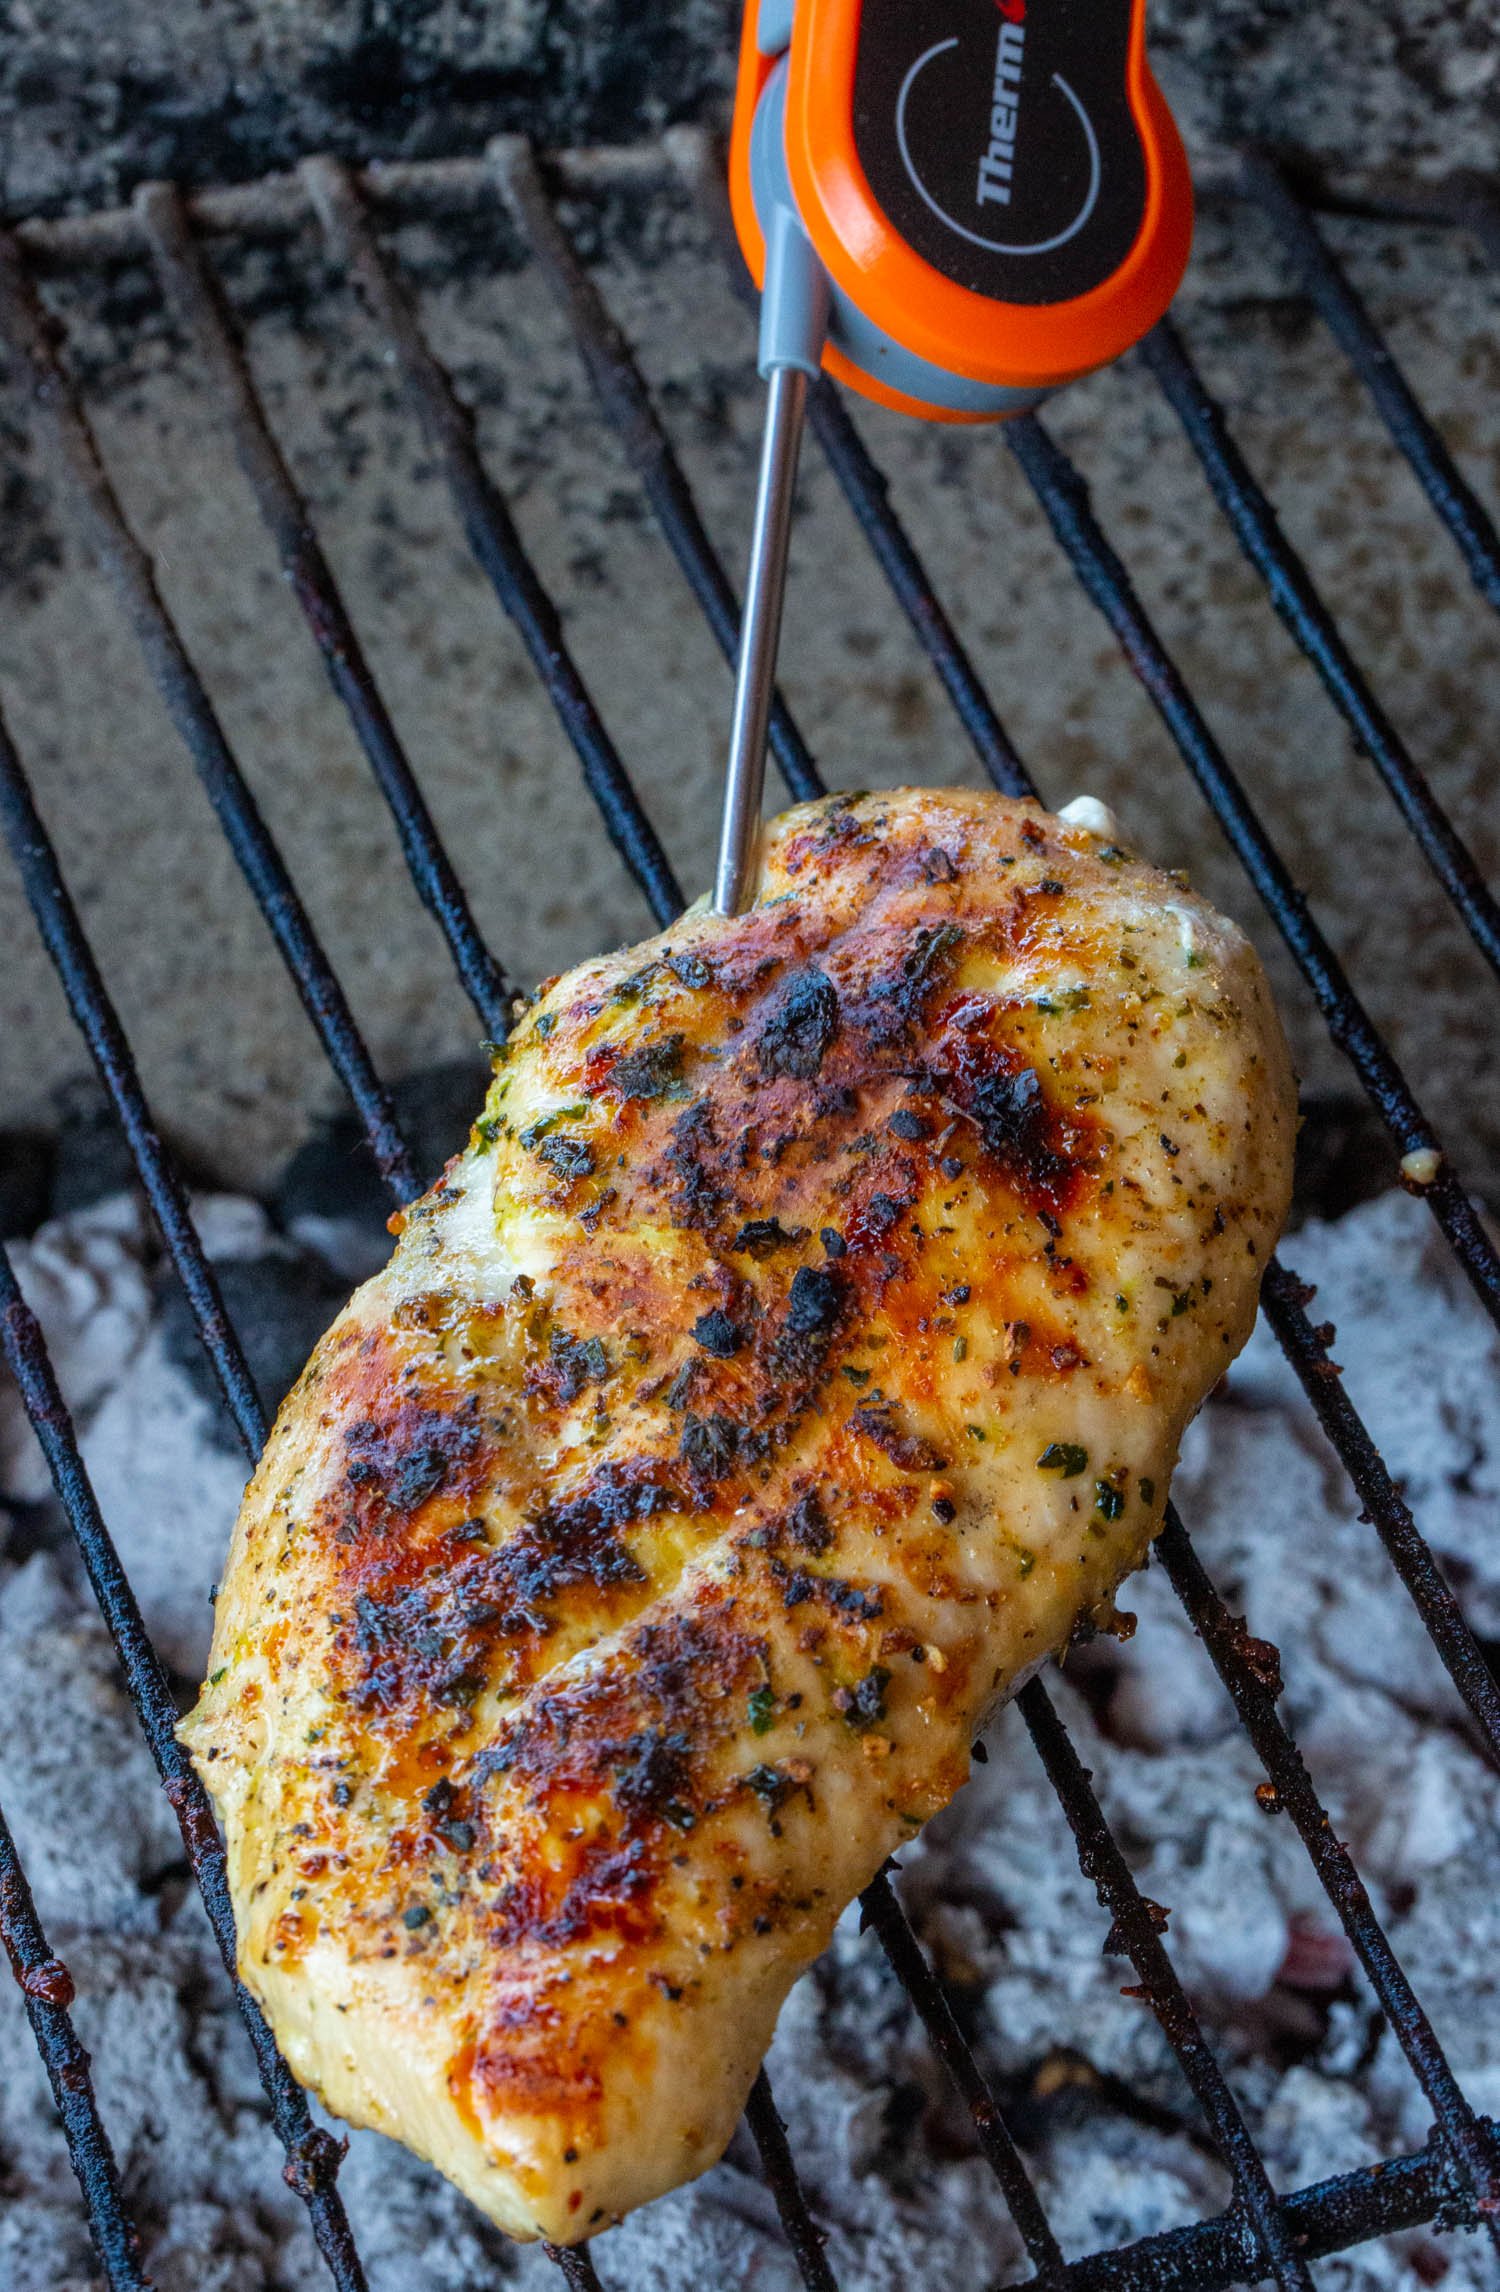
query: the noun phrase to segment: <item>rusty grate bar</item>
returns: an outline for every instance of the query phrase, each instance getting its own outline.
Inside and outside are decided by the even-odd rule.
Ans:
[[[557,2265],[572,2292],[602,2292],[601,2283],[586,2245],[568,2248],[548,2244],[544,2246],[549,2258]]]
[[[75,2175],[80,2183],[88,2228],[111,2292],[153,2292],[141,2265],[139,2234],[125,2209],[117,2165],[92,2086],[89,2056],[78,2037],[69,2011],[75,1992],[69,1969],[50,1950],[10,1828],[0,1810],[0,1934],[49,2081]]]
[[[1364,303],[1281,169],[1264,153],[1248,153],[1244,162],[1245,189],[1270,218],[1291,258],[1298,280],[1372,399],[1396,447],[1406,459],[1433,508],[1458,547],[1475,588],[1490,606],[1500,612],[1500,535],[1491,516],[1462,475],[1442,437],[1425,412]],[[1488,229],[1482,232],[1491,260],[1500,259],[1500,237],[1496,236],[1494,191],[1489,186],[1487,204]]]
[[[1442,2161],[1444,2172],[1438,2176],[1449,2183],[1441,2192],[1451,2211],[1453,2194],[1451,2179],[1453,2162],[1461,2162],[1472,2187],[1482,2189],[1487,2206],[1492,2165],[1489,2128],[1478,2125],[1452,2083],[1451,2073],[1432,2040],[1418,2006],[1393,1959],[1387,1965],[1380,1952],[1389,1950],[1352,1871],[1335,1841],[1330,1859],[1326,1820],[1302,1768],[1296,1750],[1276,1719],[1271,1689],[1257,1679],[1255,1668],[1257,1643],[1246,1642],[1242,1627],[1235,1626],[1214,1595],[1174,1516],[1168,1531],[1172,1544],[1163,1539],[1163,1551],[1179,1590],[1210,1647],[1210,1651],[1236,1703],[1237,1708],[1280,1789],[1283,1780],[1291,1782],[1293,1799],[1283,1801],[1291,1807],[1327,1886],[1381,1996],[1386,1996],[1382,1984],[1390,1985],[1393,1966],[1398,1977],[1394,1992],[1399,2007],[1409,1998],[1413,2015],[1402,2038],[1410,2059],[1414,2045],[1423,2065],[1419,2072],[1425,2085],[1432,2078],[1436,2091],[1435,2105],[1448,2154]],[[1395,2202],[1390,2201],[1390,2188],[1377,2188],[1382,2174],[1356,2175],[1286,2199],[1270,2216],[1273,2236],[1283,2233],[1283,2212],[1288,2219],[1316,2200],[1323,2209],[1307,2215],[1314,2225],[1304,2231],[1299,2221],[1295,2240],[1311,2249],[1328,2249],[1394,2222],[1402,2202],[1410,2203],[1412,2193],[1432,2171],[1430,2159],[1403,2160],[1400,2166],[1383,2168],[1383,2174],[1403,2176],[1394,2184]],[[1243,2273],[1255,2248],[1245,2240],[1253,2233],[1241,2207],[1240,2217],[1227,2217],[1223,2223],[1206,2224],[1200,2229],[1171,2232],[1167,2238],[1149,2239],[1124,2252],[1096,2255],[1090,2260],[1073,2264],[1065,2273],[1068,2281],[1096,2283],[1132,2283],[1144,2280],[1133,2271],[1142,2264],[1149,2250],[1160,2263],[1161,2273],[1151,2281],[1188,2281],[1172,2274],[1170,2254],[1192,2250],[1201,2253],[1204,2268],[1210,2272],[1201,2280],[1226,2280],[1211,2273],[1233,2249]],[[827,2266],[796,2183],[783,2138],[780,2159],[775,2158],[775,2134],[779,2123],[771,2106],[771,2122],[756,2128],[764,2135],[763,2148],[771,2151],[767,2157],[768,2173],[789,2226],[800,2221],[805,2227],[794,2230],[793,2239],[808,2282],[821,2287],[832,2282],[825,2272]],[[1126,1891],[1120,1896],[1131,1917],[1144,1917],[1156,1948],[1149,1907],[1139,1895],[1121,1862]],[[1350,1461],[1351,1426],[1336,1417],[1324,1421],[1347,1465]],[[1077,1810],[1085,1825],[1097,1818],[1105,1841],[1109,1837],[1096,1803],[1082,1776],[1083,1797],[1077,1801]],[[894,518],[884,494],[884,484],[872,464],[868,465],[878,483],[874,493],[884,509],[873,521],[877,531],[889,535]],[[910,552],[906,569],[930,597],[931,590],[914,552]],[[1144,1983],[1160,2013],[1161,2004],[1149,1978]],[[1430,1557],[1413,1527],[1411,1534],[1430,1565]],[[579,2256],[564,2256],[571,2277]],[[1430,2217],[1435,2205],[1429,2205],[1427,2211],[1411,2216],[1403,2212],[1399,2217]],[[1308,1361],[1304,1378],[1317,1373],[1317,1363]],[[1423,1585],[1421,1598],[1412,1590],[1420,1608],[1430,1588]],[[1359,2184],[1360,2202],[1353,2201],[1351,2184]],[[639,804],[630,790],[627,804],[639,811]],[[778,2183],[775,2172],[783,2170],[792,2176]],[[662,895],[659,889],[652,903],[660,908]],[[1289,1306],[1293,1315],[1300,1315],[1300,1303]],[[1363,1429],[1354,1417],[1353,1425],[1363,1436]],[[1302,2263],[1292,2255],[1292,2265],[1299,2269]],[[588,2282],[588,2277],[573,2276],[574,2281]],[[1307,1836],[1310,1829],[1317,1834],[1316,1842]],[[1342,1902],[1335,1888],[1343,1886]],[[1332,2239],[1326,2244],[1320,2240],[1324,2234]],[[797,2246],[798,2234],[803,2235],[803,2245]],[[1295,1277],[1282,1277],[1295,1286]],[[439,371],[439,380],[445,390],[447,386]],[[1320,1850],[1328,1867],[1319,1861]],[[933,597],[934,611],[941,614]]]
[[[1169,1913],[1141,1894],[1091,1787],[1090,1779],[1039,1677],[1022,1689],[1016,1701],[1073,1833],[1080,1864],[1112,1922],[1104,1945],[1106,1953],[1126,1953],[1187,2079],[1233,2180],[1242,2211],[1255,2236],[1257,2275],[1268,2264],[1279,2285],[1309,2292],[1312,2283],[1282,2214],[1262,2158],[1225,2077],[1206,2042],[1196,2016],[1161,1938]]]
[[[1315,1292],[1275,1259],[1263,1279],[1260,1306],[1342,1462],[1448,1672],[1468,1708],[1494,1764],[1500,1768],[1500,1686],[1372,1438],[1347,1395],[1328,1350],[1336,1335],[1331,1324],[1312,1325],[1304,1309]]]
[[[143,1187],[166,1243],[241,1441],[252,1462],[264,1441],[267,1425],[245,1356],[229,1321],[218,1282],[193,1226],[186,1192],[164,1148],[143,1092],[132,1052],[105,987],[5,723],[0,718],[0,822],[41,935],[119,1119]]]
[[[970,2111],[982,2153],[1000,2184],[1040,2283],[1053,2282],[1063,2265],[1062,2253],[1016,2143],[964,2037],[942,1987],[921,1948],[891,1885],[888,1865],[861,1894],[861,1925],[874,1931],[895,1974],[918,2013],[933,2049]]]
[[[1166,1523],[1155,1545],[1174,1588],[1208,1652],[1276,1792],[1278,1803],[1292,1818],[1320,1882],[1392,2026],[1474,2208],[1500,2250],[1500,2172],[1477,2117],[1459,2087],[1438,2038],[1378,1920],[1346,1846],[1336,1836],[1297,1747],[1274,1707],[1282,1689],[1277,1652],[1269,1643],[1252,1640],[1224,1606],[1191,1545],[1175,1507],[1168,1505]]]
[[[787,2139],[785,2124],[777,2112],[765,2067],[760,2068],[745,2109],[745,2120],[756,2142],[781,2223],[808,2292],[838,2292],[837,2282],[826,2256],[824,2234],[814,2223]]]
[[[112,583],[163,700],[181,736],[328,1057],[361,1115],[382,1173],[400,1202],[412,1199],[420,1189],[386,1093],[377,1076],[343,993],[220,726],[213,705],[158,590],[151,561],[128,527],[78,399],[55,356],[48,326],[9,235],[0,230],[0,329],[21,362],[32,407],[87,540]]]
[[[173,1810],[250,2041],[277,2135],[286,2153],[284,2177],[308,2206],[316,2240],[339,2292],[369,2292],[336,2181],[343,2145],[314,2125],[304,2094],[279,2054],[260,2009],[237,1977],[235,1932],[224,1850],[205,1791],[175,1733],[176,1711],[169,1686],[102,1516],[38,1324],[21,1294],[8,1253],[0,1242],[0,1350],[20,1393],[78,1548],[166,1796]]]
[[[508,989],[498,965],[485,944],[369,667],[301,497],[267,423],[241,342],[205,258],[188,227],[184,199],[172,184],[159,182],[140,186],[134,199],[165,298],[204,366],[225,412],[240,465],[330,677],[386,799],[417,894],[444,934],[458,976],[489,1035],[503,1035],[508,1015]]]
[[[681,889],[564,639],[556,608],[540,582],[509,513],[478,455],[472,422],[423,335],[410,303],[377,246],[362,199],[349,172],[331,159],[305,161],[301,171],[333,254],[346,266],[394,351],[421,428],[439,455],[471,549],[519,631],[573,746],[608,833],[659,922],[665,923],[684,906]]]
[[[1146,338],[1141,352],[1192,444],[1214,494],[1244,552],[1262,576],[1277,613],[1317,673],[1361,749],[1375,765],[1412,834],[1487,963],[1500,972],[1500,913],[1472,854],[1434,795],[1350,652],[1302,560],[1283,533],[1271,502],[1252,474],[1229,429],[1223,410],[1205,387],[1171,318],[1166,318]]]

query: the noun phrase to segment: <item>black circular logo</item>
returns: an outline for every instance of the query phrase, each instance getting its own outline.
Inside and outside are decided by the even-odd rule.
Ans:
[[[872,188],[894,229],[941,274],[991,298],[1033,304],[1071,298],[1102,282],[1120,265],[1139,231],[1144,205],[1144,162],[1124,86],[1131,0],[865,0],[855,83],[855,145]]]

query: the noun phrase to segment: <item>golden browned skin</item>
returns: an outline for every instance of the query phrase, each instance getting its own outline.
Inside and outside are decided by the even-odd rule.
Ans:
[[[532,1003],[504,1050],[470,1147],[405,1219],[391,1264],[339,1316],[285,1407],[244,1504],[219,1599],[210,1681],[183,1731],[226,1824],[242,1966],[297,2074],[346,2117],[396,2135],[436,2163],[511,2234],[575,2241],[710,2164],[727,2143],[789,1985],[823,1947],[845,1902],[962,1784],[977,1727],[1142,1558],[1159,1523],[1183,1427],[1245,1339],[1289,1194],[1295,1091],[1265,980],[1247,940],[1177,881],[1032,805],[954,791],[907,791],[803,806],[769,829],[759,902],[732,922],[696,911],[652,943],[577,968]]]

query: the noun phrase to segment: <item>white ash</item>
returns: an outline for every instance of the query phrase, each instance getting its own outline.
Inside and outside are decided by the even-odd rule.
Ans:
[[[13,1394],[0,1393],[0,1491],[22,1509],[0,1576],[0,1789],[51,1937],[78,1982],[77,2014],[154,2282],[166,2292],[287,2292],[322,2279],[302,2208],[289,2191],[227,1986],[104,1637],[66,1547],[37,1530],[44,1482]],[[1499,1784],[1466,1740],[1458,1701],[1274,1344],[1262,1330],[1187,1440],[1176,1491],[1200,1551],[1229,1603],[1282,1649],[1286,1715],[1471,2098],[1500,2114],[1500,1894],[1494,1885]],[[1288,1820],[1257,1805],[1258,1767],[1158,1568],[1121,1595],[1141,1616],[1135,1639],[1082,1648],[1051,1686],[1146,1893],[1172,1910],[1168,1943],[1282,2188],[1421,2146],[1429,2117],[1392,2036],[1383,2028]],[[1170,2053],[1123,1960],[1101,1954],[1106,1925],[1019,1718],[1006,1713],[962,1798],[904,1857],[904,1897],[1006,2102],[1069,2255],[1216,2213],[1229,2198]],[[880,1954],[853,1914],[786,2007],[769,2066],[844,2292],[988,2285],[1019,2267],[1019,2246],[999,2194]],[[121,1198],[47,1227],[16,1259],[55,1349],[105,1511],[160,1645],[185,1679],[196,1677],[242,1471],[160,1340],[139,1213]],[[1345,1380],[1482,1634],[1500,1638],[1500,1349],[1422,1207],[1398,1193],[1292,1237],[1286,1254],[1336,1323]],[[434,2175],[376,2136],[356,2134],[341,2179],[377,2292],[472,2292],[498,2278],[556,2286],[546,2260],[508,2246]],[[14,2292],[81,2292],[97,2282],[66,2157],[16,1992],[0,1989],[0,2285]],[[792,2292],[796,2276],[742,2132],[722,2166],[599,2240],[595,2255],[608,2286],[655,2292],[697,2281]],[[1459,2292],[1485,2281],[1478,2241],[1421,2230],[1320,2264],[1320,2283],[1359,2292],[1440,2281]],[[196,1206],[212,1251],[224,1258],[278,1247],[254,1205],[219,1198]]]

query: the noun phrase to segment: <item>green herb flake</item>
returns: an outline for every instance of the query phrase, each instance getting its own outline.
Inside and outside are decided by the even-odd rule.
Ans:
[[[540,1016],[536,1019],[533,1032],[544,1041],[553,1033],[557,1022],[556,1014],[548,1013]]]
[[[1017,1547],[1018,1572],[1023,1581],[1033,1571],[1036,1563],[1036,1556],[1029,1548]]]
[[[968,1350],[967,1341],[964,1337],[960,1336],[953,1341],[952,1356],[955,1363],[960,1363],[964,1361]]]
[[[1095,1482],[1095,1498],[1097,1510],[1107,1522],[1117,1521],[1125,1510],[1125,1498],[1122,1492],[1108,1481],[1100,1479]]]
[[[210,1674],[208,1682],[209,1686],[216,1686],[226,1675],[228,1666],[221,1666]]]
[[[1046,1471],[1055,1471],[1064,1479],[1080,1476],[1087,1468],[1088,1454],[1085,1448],[1075,1444],[1054,1442],[1047,1447],[1037,1460],[1037,1468]]]
[[[983,1442],[987,1437],[985,1430],[979,1426],[971,1423],[965,1425],[965,1431],[970,1438]]]
[[[1138,1486],[1141,1499],[1148,1507],[1154,1503],[1155,1493],[1155,1487],[1154,1482],[1151,1478],[1142,1476],[1139,1481]]]
[[[774,1722],[776,1697],[768,1685],[759,1685],[751,1691],[748,1700],[748,1716],[752,1733],[759,1736],[769,1732]]]
[[[431,1921],[432,1914],[430,1908],[426,1904],[417,1903],[408,1907],[403,1914],[403,1925],[410,1931],[417,1931]]]
[[[590,1111],[586,1102],[556,1108],[547,1115],[540,1117],[520,1134],[520,1145],[529,1151],[554,1131],[560,1123],[585,1118]]]

